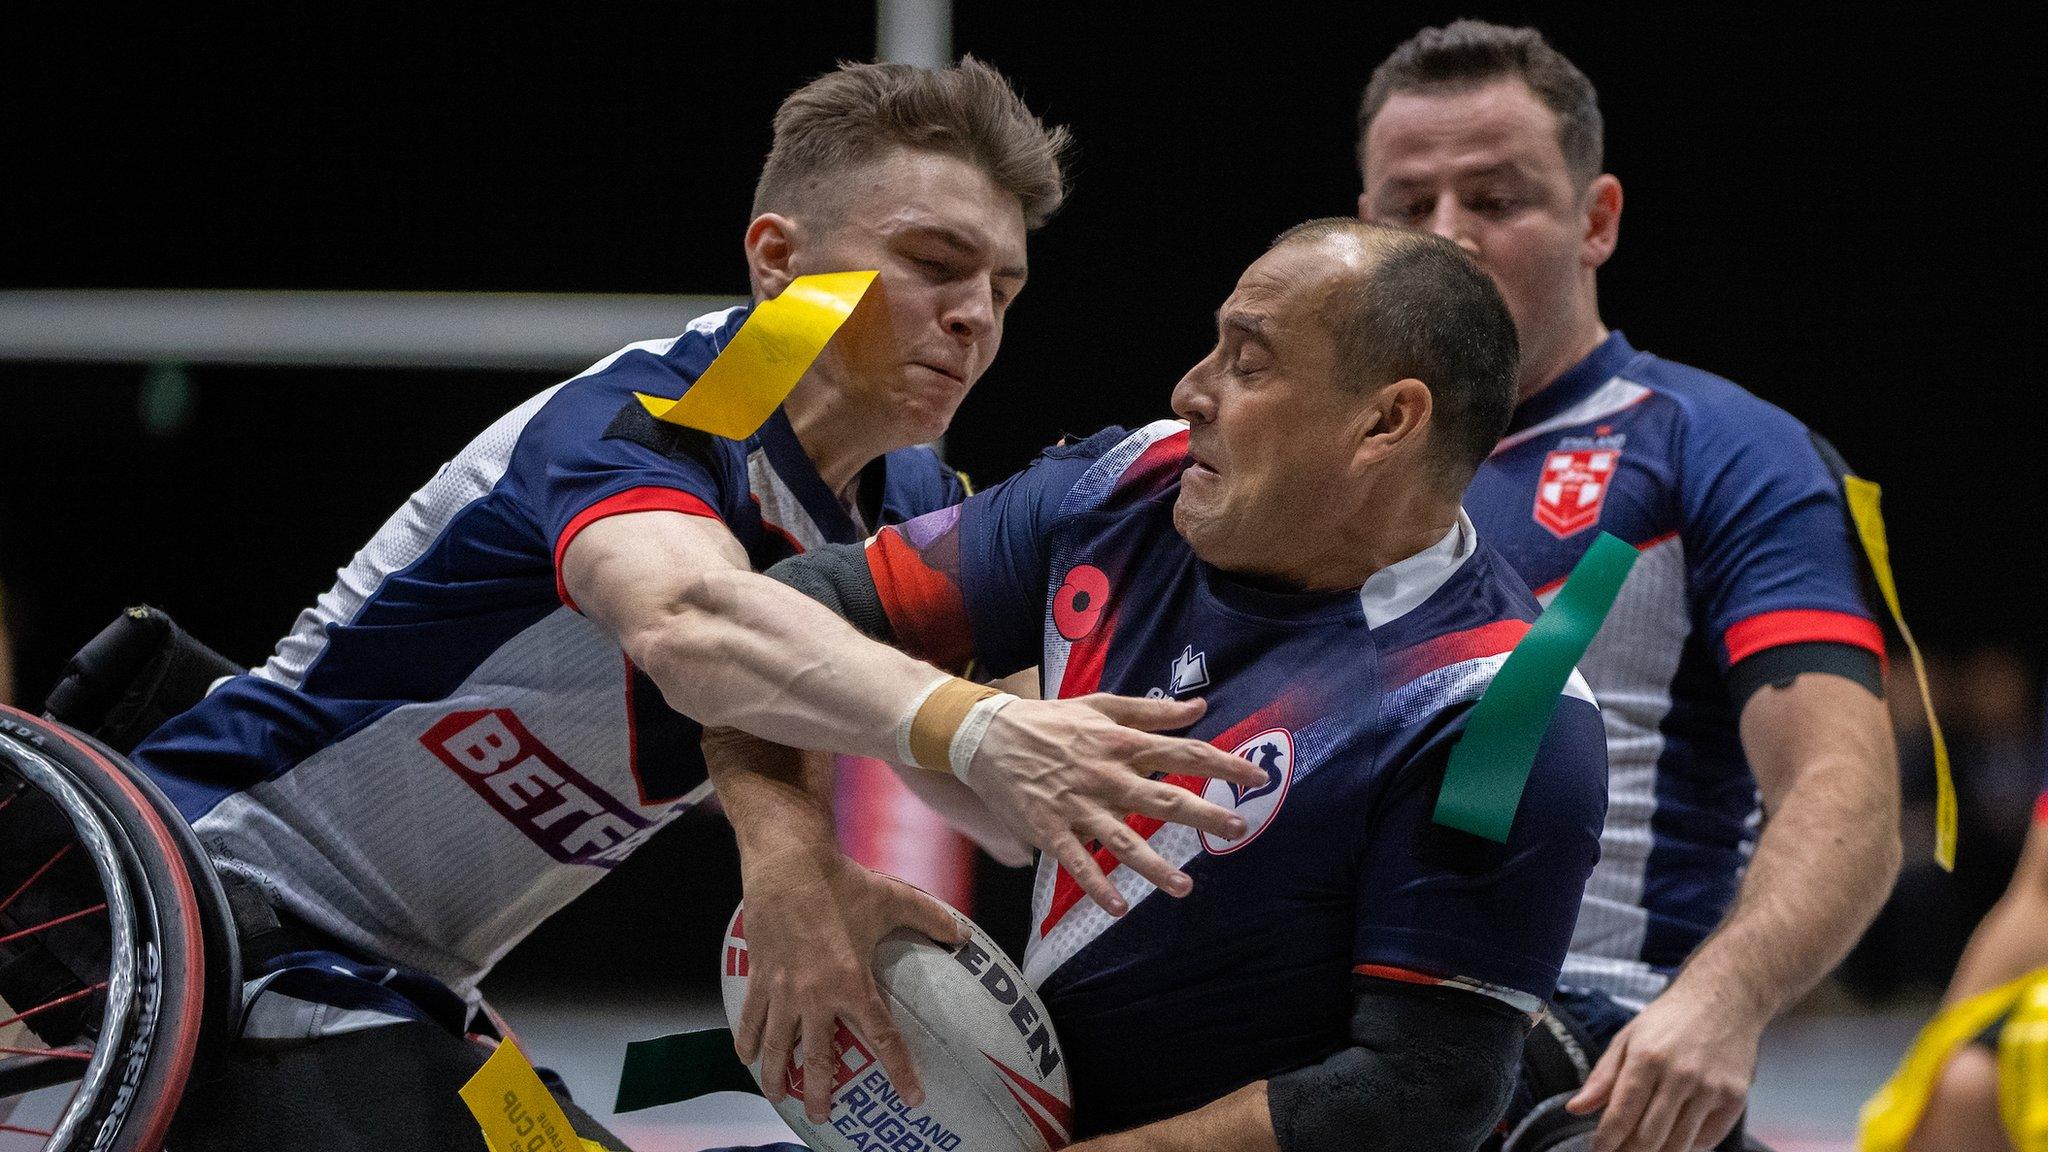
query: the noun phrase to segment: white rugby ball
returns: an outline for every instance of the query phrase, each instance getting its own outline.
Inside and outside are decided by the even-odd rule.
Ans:
[[[912,1109],[902,1101],[867,1040],[842,1021],[838,1031],[839,1058],[828,1122],[815,1125],[806,1118],[802,1097],[802,1052],[791,1055],[790,1094],[775,1108],[808,1147],[819,1152],[1054,1152],[1072,1140],[1072,1097],[1063,1053],[1041,1002],[1012,963],[977,925],[954,913],[973,932],[968,942],[952,950],[908,929],[891,933],[877,948],[874,970],[877,985],[925,1086],[925,1104]],[[729,1024],[737,1028],[749,981],[743,905],[729,923],[721,962],[723,1002]],[[758,1085],[763,1075],[758,1058],[749,1069]]]

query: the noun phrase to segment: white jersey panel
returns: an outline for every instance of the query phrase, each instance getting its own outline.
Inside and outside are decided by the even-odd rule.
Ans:
[[[258,881],[275,902],[322,931],[397,963],[416,967],[468,995],[496,961],[539,923],[590,886],[697,796],[652,807],[641,806],[626,699],[626,663],[618,648],[598,626],[563,607],[494,651],[447,699],[399,707],[268,781],[226,799],[195,825],[222,865]]]
[[[350,622],[390,576],[419,561],[461,509],[489,494],[505,472],[518,439],[531,418],[560,389],[559,384],[541,392],[503,416],[472,441],[388,519],[346,567],[338,571],[336,584],[298,617],[291,632],[278,645],[270,659],[252,674],[290,688],[299,689],[310,669],[326,649],[328,628]]]
[[[1663,990],[1666,978],[1641,958],[1648,918],[1643,902],[1645,877],[1651,850],[1658,764],[1667,744],[1660,727],[1672,708],[1671,686],[1692,626],[1686,591],[1686,561],[1680,537],[1673,536],[1643,551],[1580,665],[1598,701],[1608,743],[1609,799],[1599,861],[1589,878],[1571,946],[1560,977],[1561,985],[1596,988],[1637,1007]]]

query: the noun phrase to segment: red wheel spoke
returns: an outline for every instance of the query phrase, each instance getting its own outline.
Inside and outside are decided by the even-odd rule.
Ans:
[[[0,1021],[0,1027],[26,1020],[54,1008],[83,998],[108,987],[108,982],[102,981]]]
[[[86,1060],[90,1060],[92,1053],[84,1050],[64,1048],[60,1049],[30,1048],[0,1046],[0,1055],[11,1055]]]
[[[35,1129],[0,1123],[0,1133],[12,1133],[43,1137],[47,1138],[54,1135],[54,1131]]]
[[[35,926],[6,936],[0,936],[0,944],[5,944],[37,934],[59,925],[104,911],[107,906],[104,902],[97,905],[58,917]]]
[[[67,843],[33,873],[13,892],[4,900],[0,900],[0,912],[4,912],[39,879],[68,853],[74,845]]]
[[[2,812],[16,800],[25,790],[25,787],[18,787],[12,792],[7,795],[4,799],[0,799],[0,812]]]

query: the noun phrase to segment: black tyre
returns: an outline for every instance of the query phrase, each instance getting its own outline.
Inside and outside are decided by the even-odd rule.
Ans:
[[[0,997],[11,1005],[0,1017],[14,1042],[0,1044],[0,1113],[0,1150],[24,1146],[75,1152],[158,1152],[194,1066],[207,1010],[208,929],[190,852],[160,795],[152,798],[129,766],[63,726],[0,706],[0,893]]]

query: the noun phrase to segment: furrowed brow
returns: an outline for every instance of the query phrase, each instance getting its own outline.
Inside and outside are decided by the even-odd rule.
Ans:
[[[1265,342],[1266,336],[1265,318],[1257,314],[1238,311],[1227,311],[1219,309],[1217,319],[1219,333],[1235,332],[1242,338]]]
[[[936,240],[963,255],[977,259],[983,256],[983,248],[966,236],[953,229],[941,225],[928,224],[915,226],[908,231]],[[993,273],[995,277],[1012,279],[1021,282],[1028,278],[1028,268],[1023,263],[996,269]]]

